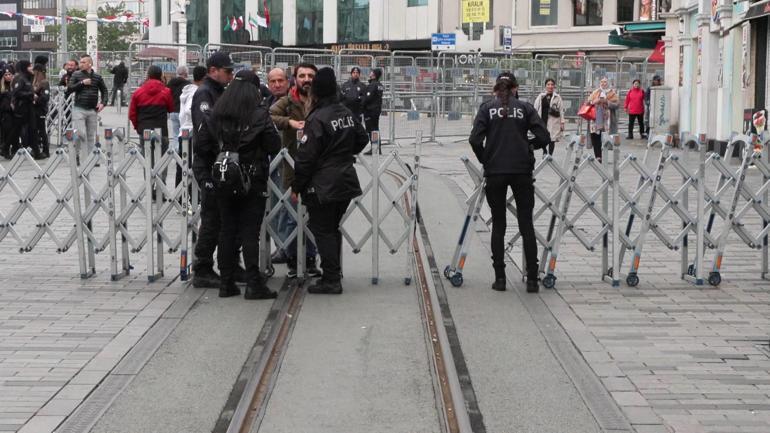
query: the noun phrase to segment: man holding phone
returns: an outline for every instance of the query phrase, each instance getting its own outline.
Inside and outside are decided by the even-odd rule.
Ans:
[[[80,161],[84,161],[85,157],[94,150],[98,124],[98,113],[103,109],[107,102],[108,94],[107,88],[102,77],[93,70],[92,57],[85,55],[80,58],[78,71],[74,72],[67,86],[66,95],[75,93],[72,116],[73,124],[77,132]],[[83,141],[87,144],[84,152]]]

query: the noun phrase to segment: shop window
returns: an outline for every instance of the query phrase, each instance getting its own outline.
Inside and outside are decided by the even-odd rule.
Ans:
[[[369,41],[369,0],[339,0],[337,13],[338,15],[338,42],[343,43]]]
[[[574,0],[574,26],[595,26],[602,25],[602,14],[603,0]]]
[[[553,26],[557,25],[557,8],[558,0],[531,0],[531,26]]]
[[[297,29],[297,45],[319,44],[323,43],[323,0],[297,0],[297,19],[296,23]]]

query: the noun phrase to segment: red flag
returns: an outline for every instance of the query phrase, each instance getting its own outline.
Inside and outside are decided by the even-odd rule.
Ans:
[[[265,16],[265,20],[268,26],[270,25],[270,21],[269,10],[267,4],[267,0],[263,0],[264,12]]]
[[[649,55],[647,59],[649,63],[665,63],[665,44],[663,40],[658,40],[654,51]]]

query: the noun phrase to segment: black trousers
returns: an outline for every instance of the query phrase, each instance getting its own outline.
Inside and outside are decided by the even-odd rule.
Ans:
[[[33,148],[45,155],[49,155],[49,137],[46,128],[46,112],[37,112],[35,119],[36,122],[35,127],[35,145]]]
[[[597,133],[591,133],[590,136],[591,141],[594,154],[597,160],[601,160],[602,156],[602,149],[601,132]]]
[[[531,174],[514,174],[510,175],[492,175],[486,177],[486,186],[485,190],[487,201],[491,209],[493,225],[491,239],[493,267],[497,269],[504,269],[504,239],[507,223],[506,219],[507,215],[506,200],[508,186],[512,190],[516,206],[519,230],[522,237],[528,278],[538,278],[538,268],[537,245],[533,223],[533,210],[535,202],[534,193],[534,181]]]
[[[201,201],[200,214],[200,223],[197,241],[195,248],[195,261],[193,264],[193,271],[198,272],[209,270],[213,270],[213,257],[217,246],[220,229],[220,212],[215,191],[212,184],[211,189],[205,187],[204,182],[199,181]]]
[[[119,89],[121,93],[121,97],[119,101],[119,102],[122,106],[125,98],[124,91],[124,84],[120,85],[115,85],[113,88],[112,94],[111,103],[110,105],[114,106],[117,93]]]
[[[379,123],[380,117],[379,115],[375,116],[374,115],[370,116],[365,116],[364,121],[365,125],[364,125],[367,132],[367,133],[371,134],[372,131],[379,131]]]
[[[644,122],[644,114],[629,114],[628,137],[633,137],[633,129],[635,120],[638,120],[639,128],[640,135],[645,135],[646,133]]]
[[[323,277],[325,281],[335,282],[341,280],[341,257],[342,235],[339,227],[341,220],[349,205],[350,200],[320,204],[315,196],[311,194],[306,199],[305,203],[309,212],[309,227],[314,236],[319,254],[321,258],[321,267],[323,271]]]
[[[253,185],[248,194],[244,197],[224,196],[219,193],[217,197],[220,220],[218,252],[217,257],[222,281],[232,281],[239,262],[238,257],[238,248],[242,247],[247,283],[255,282],[259,276],[259,248],[260,230],[264,214],[266,198],[263,194],[265,187],[259,188]]]
[[[551,141],[547,146],[543,148],[543,155],[553,155],[553,154],[555,147],[555,142]]]

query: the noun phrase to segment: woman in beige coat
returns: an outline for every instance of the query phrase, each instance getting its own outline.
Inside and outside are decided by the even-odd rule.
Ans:
[[[544,121],[551,138],[550,144],[542,150],[544,156],[548,154],[553,155],[555,145],[562,137],[564,130],[565,122],[563,101],[559,94],[555,92],[555,81],[549,77],[545,82],[545,92],[538,95],[533,104],[536,111]]]
[[[612,133],[612,112],[619,107],[619,95],[614,89],[610,88],[608,79],[604,76],[600,81],[600,87],[592,92],[587,102],[595,107],[596,111],[596,116],[595,120],[589,123],[589,129],[592,146],[596,160],[602,162],[602,145],[601,138],[603,132],[608,133]]]

